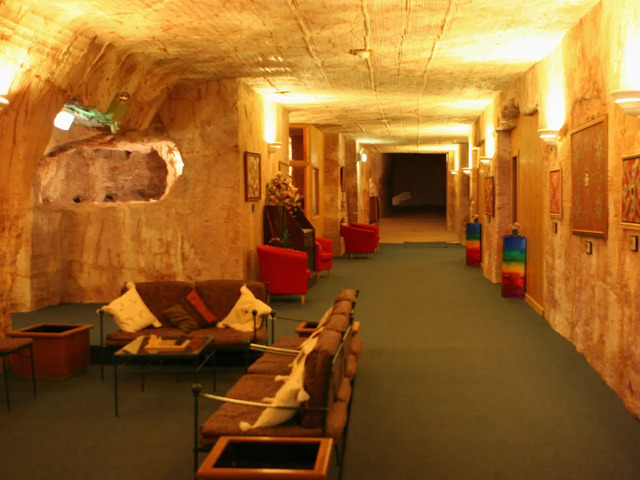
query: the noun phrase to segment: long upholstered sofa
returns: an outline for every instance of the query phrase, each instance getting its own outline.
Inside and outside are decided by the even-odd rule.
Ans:
[[[264,343],[267,339],[267,329],[266,314],[272,310],[264,302],[266,298],[266,289],[264,284],[257,281],[243,280],[213,279],[193,282],[185,281],[166,281],[144,282],[126,285],[121,289],[122,296],[99,309],[101,346],[114,349],[122,347],[142,335],[154,334],[166,338],[209,336],[213,338],[212,347],[217,349],[248,348],[249,343]],[[117,322],[123,308],[115,303],[127,303],[125,295],[131,296],[135,296],[132,302],[142,302],[152,316],[143,324],[153,320],[156,326],[150,324],[141,328],[132,327],[121,321],[118,330],[105,334],[104,324],[110,313]],[[178,320],[182,317],[197,317],[199,314],[189,300],[194,296],[204,304],[204,308],[209,314],[207,318],[199,321],[183,318],[185,322],[176,321],[176,308]],[[223,325],[232,316],[232,312],[249,319],[239,329]]]
[[[307,337],[293,337],[279,338],[273,347],[257,346],[264,353],[229,390],[224,397],[202,392],[201,385],[194,385],[195,410],[194,455],[194,468],[198,467],[198,453],[209,451],[221,436],[317,437],[330,437],[334,439],[338,463],[342,457],[352,391],[358,360],[362,352],[362,340],[354,331],[353,309],[357,293],[353,290],[343,290],[320,320],[314,333]],[[203,398],[224,402],[201,424],[199,420],[200,407],[199,400]]]

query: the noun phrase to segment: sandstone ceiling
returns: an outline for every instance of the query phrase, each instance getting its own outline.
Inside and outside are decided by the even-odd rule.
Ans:
[[[22,27],[46,29],[48,42],[66,43],[68,49],[83,48],[76,36],[93,36],[127,53],[144,59],[156,75],[172,74],[176,81],[199,81],[223,78],[242,78],[265,97],[289,105],[292,122],[320,124],[383,151],[424,151],[432,146],[466,141],[470,126],[496,95],[540,59],[546,56],[566,32],[598,2],[592,0],[345,0],[0,0],[22,18],[33,18]],[[360,49],[371,50],[369,58],[351,54]],[[21,34],[21,41],[26,42],[29,34]]]

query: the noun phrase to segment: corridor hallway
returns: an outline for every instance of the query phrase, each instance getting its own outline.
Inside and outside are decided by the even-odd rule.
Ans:
[[[454,232],[447,231],[446,216],[446,211],[444,207],[430,207],[408,208],[396,207],[389,215],[381,218],[379,222],[381,243],[428,242],[460,243]]]

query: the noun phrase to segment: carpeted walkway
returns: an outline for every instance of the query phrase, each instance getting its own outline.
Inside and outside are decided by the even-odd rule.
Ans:
[[[336,259],[330,277],[322,275],[302,306],[296,298],[277,298],[272,305],[283,315],[317,320],[342,287],[361,290],[355,317],[361,321],[365,347],[355,387],[343,480],[411,479],[466,480],[637,480],[640,476],[640,424],[577,352],[523,301],[502,299],[499,287],[484,279],[479,269],[464,267],[464,248],[453,244],[445,248],[407,248],[401,244],[384,244],[372,258]],[[85,373],[64,381],[39,381],[39,399],[33,400],[28,380],[12,380],[12,412],[0,408],[0,480],[136,479],[173,480],[191,478],[192,411],[189,380],[177,383],[171,374],[148,376],[146,392],[140,392],[137,376],[121,377],[120,418],[113,417],[112,374],[103,385],[95,365]],[[17,316],[16,327],[59,317],[62,309],[68,322],[87,323],[86,313],[94,306],[62,306]],[[242,373],[240,368],[223,368],[219,385],[222,392]],[[294,325],[282,323],[277,334],[291,334]],[[216,408],[214,404],[203,406],[203,414]]]

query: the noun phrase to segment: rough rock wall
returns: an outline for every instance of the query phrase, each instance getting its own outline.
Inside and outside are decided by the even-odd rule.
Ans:
[[[552,221],[543,222],[545,285],[543,299],[545,317],[554,329],[570,340],[618,395],[633,414],[640,418],[640,321],[637,313],[640,309],[640,254],[629,250],[629,237],[639,231],[621,226],[622,180],[621,157],[640,151],[640,119],[626,115],[610,98],[610,91],[625,87],[622,80],[624,72],[623,56],[633,45],[627,44],[628,33],[640,22],[640,5],[635,2],[603,2],[572,29],[552,55],[538,64],[504,92],[484,115],[485,119],[493,117],[489,111],[498,111],[513,97],[522,109],[535,105],[540,113],[540,128],[545,128],[548,111],[555,107],[552,94],[558,75],[564,92],[565,117],[558,144],[554,149],[544,148],[543,160],[547,169],[561,167],[563,174],[563,216],[555,221],[558,227],[557,234],[552,231]],[[608,118],[608,152],[607,156],[608,222],[606,238],[578,236],[572,233],[571,213],[575,206],[572,200],[571,131],[605,114]],[[593,255],[586,255],[584,244],[587,240],[593,242]],[[484,261],[497,266],[498,258],[484,256]],[[483,224],[483,234],[487,234],[491,228]],[[539,208],[548,208],[548,202],[542,201]],[[506,211],[497,216],[509,216]]]

